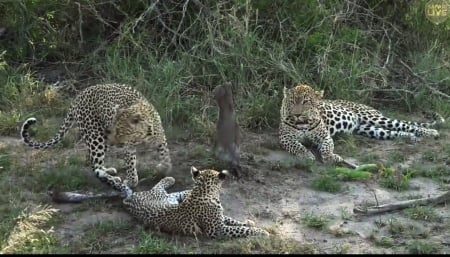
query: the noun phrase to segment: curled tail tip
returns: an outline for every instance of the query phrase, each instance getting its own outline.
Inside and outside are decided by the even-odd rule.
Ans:
[[[446,121],[443,116],[439,113],[437,112],[433,112],[432,115],[434,120],[438,123],[444,123]]]
[[[23,141],[27,144],[29,143],[29,137],[28,130],[31,125],[35,123],[36,123],[37,119],[33,117],[32,117],[30,118],[29,118],[23,123],[21,128],[20,135]]]
[[[30,127],[29,126],[37,122],[37,119],[33,117],[29,118],[25,121],[24,122],[22,126],[22,131],[26,130]]]
[[[31,117],[26,120],[24,122],[22,126],[24,128],[29,128],[27,127],[37,122],[37,119],[33,117]]]
[[[445,123],[446,121],[444,117],[439,113],[438,112],[434,112],[433,114],[432,112],[433,118],[437,123]]]

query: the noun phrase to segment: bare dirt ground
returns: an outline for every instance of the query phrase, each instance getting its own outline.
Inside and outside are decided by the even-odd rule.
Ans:
[[[354,205],[367,204],[384,204],[416,197],[436,196],[447,190],[447,185],[428,178],[416,177],[411,179],[410,190],[398,191],[384,188],[374,179],[363,182],[342,182],[344,190],[338,193],[321,192],[313,189],[312,182],[324,170],[301,168],[301,162],[279,148],[276,130],[263,133],[245,132],[242,149],[243,177],[238,180],[230,179],[223,184],[222,203],[226,215],[242,220],[251,219],[258,226],[264,227],[284,238],[290,238],[301,244],[312,244],[318,253],[406,253],[411,246],[420,242],[430,242],[435,245],[440,253],[448,253],[450,249],[449,210],[448,206],[432,206],[442,218],[438,222],[414,220],[406,216],[402,211],[371,216],[359,216],[353,213]],[[70,247],[70,252],[89,253],[125,253],[130,251],[140,243],[136,235],[143,228],[121,208],[119,201],[102,200],[84,204],[57,204],[51,202],[43,190],[28,199],[32,203],[50,204],[61,211],[62,221],[55,226],[54,232],[62,246]],[[356,136],[343,137],[335,140],[336,146],[335,152],[359,164],[370,162],[388,162],[394,154],[402,157],[393,167],[401,168],[409,167],[424,154],[434,153],[449,143],[448,130],[441,130],[442,137],[438,140],[426,139],[419,143],[412,143],[404,140],[396,141],[378,141]],[[198,168],[211,168],[211,147],[207,140],[199,141],[169,140],[174,167],[170,175],[176,178],[176,184],[170,192],[188,188],[192,185],[189,169],[192,165]],[[125,222],[124,229],[128,232],[103,236],[96,241],[99,245],[103,239],[109,242],[108,247],[98,247],[93,244],[79,243],[88,239],[90,231],[85,228],[104,221]],[[138,157],[138,166],[141,182],[137,190],[145,190],[155,184],[163,175],[150,172],[156,163],[155,153],[140,153]],[[75,144],[76,146],[47,151],[46,158],[40,158],[42,167],[55,170],[54,163],[58,160],[72,156],[78,156],[82,161],[86,155],[83,145]],[[173,242],[187,252],[197,251],[210,241],[206,240],[199,241],[188,237],[174,236],[157,233],[155,234]],[[312,228],[305,223],[305,217],[326,217],[327,221],[324,227],[318,229]],[[91,179],[96,191],[109,191],[107,187],[96,181],[88,166],[79,169],[87,178]],[[17,149],[24,148],[18,138],[1,138],[2,143]],[[112,150],[106,161],[108,166],[114,165],[123,169],[123,162],[117,160],[117,156]],[[18,150],[17,158],[24,158],[25,162],[30,161],[26,157],[36,150]],[[441,158],[436,164],[450,168]],[[364,161],[367,156],[376,156],[372,161]],[[125,172],[118,172],[123,177]]]

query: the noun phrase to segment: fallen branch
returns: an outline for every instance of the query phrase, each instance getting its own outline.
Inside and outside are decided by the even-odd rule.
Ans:
[[[450,191],[447,192],[438,196],[403,201],[395,203],[375,206],[365,208],[361,207],[355,207],[353,211],[364,215],[370,215],[399,210],[407,208],[414,206],[426,205],[431,204],[440,204],[444,203],[450,199]]]

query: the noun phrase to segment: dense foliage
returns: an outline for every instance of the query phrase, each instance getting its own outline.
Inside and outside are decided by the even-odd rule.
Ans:
[[[165,123],[203,129],[216,113],[211,98],[211,89],[225,81],[233,81],[241,124],[247,128],[258,129],[277,126],[282,87],[304,82],[325,90],[326,97],[360,101],[377,107],[390,105],[404,111],[437,110],[445,116],[449,114],[450,42],[450,17],[446,22],[436,25],[428,20],[424,10],[427,0],[362,0],[316,0],[277,0],[220,0],[148,1],[144,0],[102,1],[78,0],[19,0],[0,2],[0,116],[16,117],[13,121],[18,121],[32,112],[40,112],[35,105],[50,104],[45,87],[59,81],[71,80],[75,91],[95,83],[106,82],[130,83],[143,91],[157,106]],[[44,101],[24,101],[26,97],[36,97],[42,93]],[[0,134],[9,131],[0,129]]]

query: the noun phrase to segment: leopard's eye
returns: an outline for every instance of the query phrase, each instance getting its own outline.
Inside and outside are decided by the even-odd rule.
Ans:
[[[130,121],[132,124],[136,124],[143,120],[142,116],[140,114],[137,114],[133,115],[131,118],[130,116]]]

